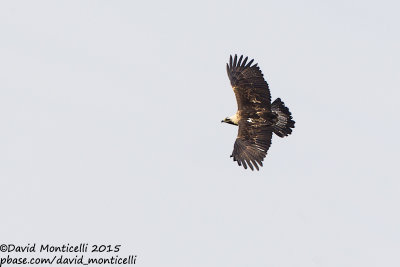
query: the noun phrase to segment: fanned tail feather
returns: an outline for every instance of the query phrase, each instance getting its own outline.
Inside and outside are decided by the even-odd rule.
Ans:
[[[281,100],[282,99],[278,98],[272,103],[271,110],[277,114],[278,118],[277,122],[273,125],[273,132],[280,137],[283,137],[287,136],[292,133],[292,128],[294,128],[295,123],[292,118],[291,113]]]

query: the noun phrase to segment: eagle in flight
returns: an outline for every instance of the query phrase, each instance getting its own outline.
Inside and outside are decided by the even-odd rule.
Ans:
[[[261,71],[257,64],[253,64],[254,59],[247,62],[248,57],[243,59],[243,55],[238,58],[236,54],[233,59],[231,55],[227,65],[227,73],[237,101],[238,110],[233,116],[225,118],[222,122],[239,126],[238,133],[232,154],[233,160],[237,162],[239,166],[243,166],[246,170],[248,165],[252,171],[255,167],[259,171],[259,165],[262,166],[262,162],[265,157],[270,146],[273,133],[280,137],[284,137],[290,135],[295,124],[292,118],[290,111],[278,97],[271,105],[271,98],[268,84],[264,79]]]

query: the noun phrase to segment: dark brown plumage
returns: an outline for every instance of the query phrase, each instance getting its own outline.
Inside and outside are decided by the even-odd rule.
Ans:
[[[246,170],[248,165],[253,171],[255,167],[259,171],[259,166],[263,166],[262,162],[266,155],[271,144],[272,132],[281,137],[287,136],[291,133],[295,123],[292,119],[290,111],[278,97],[271,105],[271,98],[268,84],[264,79],[261,71],[257,64],[252,65],[254,60],[247,62],[248,58],[238,58],[236,54],[235,57],[230,56],[229,64],[227,64],[227,72],[237,100],[238,110],[234,116],[225,119],[224,122],[240,126],[231,157],[241,166],[243,166]]]

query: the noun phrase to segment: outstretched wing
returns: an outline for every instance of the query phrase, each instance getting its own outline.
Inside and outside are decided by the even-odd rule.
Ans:
[[[246,170],[248,165],[252,171],[255,167],[258,171],[259,169],[258,165],[263,166],[262,162],[266,155],[269,148],[271,144],[272,134],[272,130],[270,126],[262,125],[258,125],[242,119],[239,123],[239,129],[237,138],[235,142],[233,151],[231,157],[233,157],[233,160],[237,162],[239,166],[243,166]]]
[[[227,72],[237,100],[238,110],[252,110],[261,108],[271,111],[271,98],[269,88],[267,82],[264,80],[263,75],[257,64],[252,65],[254,59],[247,63],[248,57],[246,57],[242,62],[243,56],[240,56],[239,60],[237,60],[237,55],[235,55],[233,60],[231,55],[229,63],[227,66]]]

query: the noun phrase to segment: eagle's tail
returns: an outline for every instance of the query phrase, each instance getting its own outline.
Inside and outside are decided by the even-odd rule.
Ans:
[[[280,137],[284,137],[287,136],[292,133],[292,128],[294,128],[295,123],[292,118],[291,113],[281,100],[282,99],[278,98],[272,103],[271,109],[272,107],[272,112],[276,113],[278,117],[278,118],[277,122],[273,125],[273,132]]]

